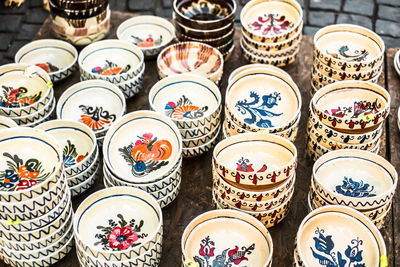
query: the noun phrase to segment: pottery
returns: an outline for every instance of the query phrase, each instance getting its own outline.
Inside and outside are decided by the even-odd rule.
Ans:
[[[0,116],[0,130],[2,129],[13,128],[11,127],[16,127],[19,125],[16,122],[9,118],[4,116]]]
[[[89,189],[95,184],[96,180],[98,177],[98,170],[100,169],[98,165],[97,166],[93,174],[83,182],[81,183],[70,187],[71,195],[71,197],[76,197],[87,191]]]
[[[231,42],[233,39],[235,33],[235,29],[233,27],[229,32],[221,36],[219,36],[215,38],[206,38],[202,39],[193,37],[186,35],[178,30],[177,30],[176,34],[178,39],[181,41],[188,41],[201,42],[210,45],[214,47],[219,47],[227,44]]]
[[[56,106],[56,101],[54,97],[53,99],[50,110],[48,112],[45,116],[36,121],[23,125],[25,127],[35,127],[40,124],[45,122],[56,118],[55,112]]]
[[[185,158],[191,158],[196,157],[208,152],[209,151],[217,144],[220,130],[221,127],[218,127],[218,129],[217,133],[211,140],[204,144],[196,147],[184,148],[182,150],[182,156]]]
[[[241,46],[243,54],[243,56],[249,63],[258,64],[266,64],[275,66],[279,67],[283,67],[287,65],[291,64],[295,61],[298,51],[295,51],[292,55],[284,57],[274,58],[271,59],[263,57],[258,56],[253,54],[247,50],[242,46]]]
[[[141,91],[143,87],[143,82],[145,69],[145,65],[137,76],[136,76],[132,79],[125,82],[119,83],[117,84],[118,88],[122,91],[125,97],[125,99],[129,99],[137,94]]]
[[[188,139],[182,139],[184,149],[185,148],[193,148],[201,146],[209,142],[210,141],[219,134],[220,127],[216,127],[208,133],[200,137]]]
[[[293,55],[296,53],[298,53],[300,45],[301,39],[296,43],[289,47],[282,49],[278,51],[271,51],[273,52],[268,51],[268,52],[256,49],[246,43],[243,38],[240,41],[240,46],[250,54],[256,57],[258,57],[268,59],[273,59],[277,58],[288,57]]]
[[[255,69],[262,71],[265,69],[270,69],[274,71],[278,72],[286,76],[287,79],[292,79],[290,75],[287,72],[280,68],[274,66],[262,64],[248,64],[240,67],[231,72],[231,73],[228,78],[228,84],[232,83],[233,80],[236,80],[236,76],[241,76],[241,75],[249,70],[253,70],[254,68],[254,73],[256,73],[256,71]]]
[[[209,133],[213,131],[218,128],[221,124],[221,110],[216,117],[216,118],[211,121],[208,125],[194,128],[186,129],[179,129],[179,131],[183,139],[197,139],[197,138],[206,136]]]
[[[71,176],[67,178],[68,186],[71,187],[81,184],[89,179],[91,179],[98,170],[98,167],[100,163],[99,153],[98,148],[96,148],[94,160],[92,162],[87,168],[77,175]]]
[[[176,16],[174,12],[172,15],[174,25],[176,30],[176,34],[180,33],[192,38],[199,39],[211,39],[220,38],[225,35],[232,31],[235,27],[234,26],[234,20],[218,28],[216,28],[205,30],[189,27],[188,26],[183,24],[176,20]]]
[[[54,17],[58,16],[61,17],[68,19],[85,19],[97,16],[98,15],[105,11],[108,7],[108,1],[104,1],[95,5],[91,7],[81,8],[78,9],[74,7],[67,7],[58,5],[53,1],[55,0],[49,0],[50,14]]]
[[[395,69],[399,76],[400,74],[400,52],[399,52],[400,50],[398,50],[395,55],[394,58],[394,65]]]
[[[175,36],[175,30],[174,25],[167,20],[163,18],[154,16],[138,16],[129,19],[120,24],[117,30],[117,35],[118,39],[127,41],[136,45],[141,49],[145,57],[148,58],[156,56],[163,48],[170,44]]]

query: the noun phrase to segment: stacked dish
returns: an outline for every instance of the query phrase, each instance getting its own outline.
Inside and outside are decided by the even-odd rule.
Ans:
[[[399,76],[400,74],[400,50],[398,50],[395,55],[394,58],[394,65],[395,69]]]
[[[103,266],[107,267],[116,266],[126,267],[131,266],[158,266],[161,256],[162,249],[163,221],[161,208],[155,199],[145,192],[141,190],[129,187],[116,187],[100,190],[86,198],[80,205],[76,211],[76,215],[74,218],[74,235],[76,243],[76,252],[81,266]]]
[[[73,121],[54,120],[42,124],[36,127],[37,128],[45,131],[55,137],[62,149],[63,155],[64,170],[71,193],[72,197],[79,195],[89,189],[95,182],[99,169],[99,164],[100,158],[95,134],[89,127],[81,123]]]
[[[88,80],[102,80],[110,82],[117,85],[127,99],[132,97],[142,89],[143,85],[143,80],[145,68],[143,53],[140,48],[126,41],[118,40],[105,40],[96,42],[84,48],[79,54],[78,61],[80,72],[80,77],[81,81]]]
[[[118,87],[106,81],[98,80],[90,80],[88,81],[80,82],[68,88],[61,96],[57,105],[56,113],[58,119],[74,121],[80,122],[88,126],[95,134],[99,145],[102,145],[106,132],[114,122],[125,114],[126,108],[126,101],[123,94],[118,88]]]
[[[146,59],[153,58],[157,56],[163,48],[164,48],[174,41],[175,35],[175,30],[173,25],[167,20],[163,18],[155,16],[138,16],[129,19],[125,21],[118,27],[117,31],[117,35],[118,39],[127,41],[139,47],[142,51]]]
[[[223,127],[225,136],[227,137],[243,133],[259,132],[277,134],[294,142],[297,134],[300,119],[301,95],[297,86],[293,81],[288,73],[275,67],[264,65],[256,64],[254,65],[246,65],[234,71],[229,78],[226,92],[225,103],[225,118]]]
[[[225,59],[226,61],[234,49],[234,41],[233,39],[235,31],[234,22],[235,22],[236,4],[235,0],[220,1],[214,0],[174,0],[173,5],[173,17],[177,38],[181,41],[192,41],[204,43],[214,47],[219,50]]]
[[[385,243],[381,234],[368,218],[356,210],[342,206],[327,206],[315,210],[305,217],[299,227],[296,238],[294,253],[294,266],[321,266],[321,262],[329,264],[333,266],[387,266],[387,256]]]
[[[164,49],[159,55],[157,59],[157,63],[158,73],[161,79],[171,75],[185,73],[189,73],[205,77],[209,79],[218,85],[222,77],[224,61],[222,54],[216,49],[206,44],[195,42],[183,42],[171,45]]]
[[[322,155],[330,151],[340,149],[356,149],[367,150],[375,153],[379,153],[381,136],[384,130],[383,123],[389,113],[390,103],[390,94],[382,87],[373,83],[357,81],[343,81],[328,85],[317,91],[314,95],[310,103],[310,108],[307,129],[307,152],[311,159],[316,160]]]
[[[268,134],[262,134],[249,133],[230,137],[222,141],[215,147],[213,155],[213,200],[217,208],[240,210],[255,217],[259,220],[267,227],[273,227],[285,218],[288,213],[294,190],[295,178],[295,172],[297,164],[297,150],[293,143],[279,136]]]
[[[356,209],[366,215],[379,229],[382,226],[392,205],[392,201],[398,181],[398,176],[394,167],[384,158],[368,151],[354,150],[340,150],[330,152],[320,157],[314,164],[309,197],[310,204],[312,209],[327,205],[344,205]]]
[[[198,266],[207,266],[206,263],[211,262],[217,262],[222,266],[228,266],[233,263],[239,266],[272,266],[273,244],[270,234],[263,224],[251,216],[244,213],[232,210],[213,210],[199,215],[190,222],[185,229],[181,239],[182,259],[182,266],[191,266],[190,263],[197,263]],[[229,233],[232,238],[227,238],[227,233]]]
[[[240,18],[242,26],[242,37],[240,41],[241,48],[244,56],[249,62],[267,64],[278,66],[285,66],[294,62],[299,51],[300,43],[302,37],[303,19],[303,12],[301,7],[297,1],[293,0],[279,0],[275,1],[265,0],[252,0],[247,3],[241,11]]]
[[[103,164],[104,182],[105,187],[121,186],[135,187],[144,190],[150,194],[155,198],[162,208],[168,205],[175,199],[179,192],[181,183],[182,155],[182,138],[179,130],[170,118],[152,111],[138,111],[127,114],[114,123],[107,132],[104,142],[103,148],[104,166]]]
[[[49,0],[50,10],[51,26],[53,34],[58,38],[68,41],[75,45],[83,46],[102,39],[109,33],[110,23],[111,12],[109,8],[108,0],[82,0],[78,1],[62,0]]]
[[[7,264],[14,266],[48,266],[55,263],[64,257],[72,248],[74,244],[72,223],[73,213],[70,194],[63,171],[62,156],[61,149],[56,140],[48,134],[40,130],[22,127],[1,130],[0,147],[0,152],[2,156],[0,161],[0,248],[2,259]]]
[[[383,40],[375,33],[370,30],[360,26],[345,24],[337,24],[325,27],[319,30],[314,36],[314,50],[311,83],[312,93],[314,93],[325,85],[344,80],[354,80],[367,81],[376,83],[381,75],[385,48]]]
[[[189,74],[179,74],[164,78],[155,84],[151,89],[149,93],[149,100],[151,108],[158,113],[163,114],[172,119],[179,129],[183,143],[182,153],[183,157],[193,157],[201,155],[214,147],[218,140],[219,133],[221,128],[221,95],[218,87],[211,81],[203,77]]]
[[[8,64],[0,67],[0,115],[8,117],[21,126],[33,127],[52,118],[56,104],[53,87],[49,75],[42,69],[38,67],[20,63]]]

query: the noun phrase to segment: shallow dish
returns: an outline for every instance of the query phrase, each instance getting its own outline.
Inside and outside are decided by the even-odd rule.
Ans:
[[[4,116],[0,116],[0,130],[3,129],[15,127],[19,126],[18,125],[15,121],[9,118]]]

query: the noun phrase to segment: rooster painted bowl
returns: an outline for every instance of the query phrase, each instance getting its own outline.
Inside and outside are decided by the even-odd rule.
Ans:
[[[294,0],[281,0],[277,1],[259,0],[252,0],[245,5],[241,11],[240,18],[243,32],[252,39],[258,42],[267,43],[272,43],[281,42],[289,39],[299,31],[302,24],[303,12],[299,3]]]
[[[96,136],[101,133],[106,132],[113,123],[125,113],[126,107],[126,102],[123,94],[117,86],[106,81],[98,80],[89,80],[87,81],[79,82],[67,89],[61,96],[58,102],[56,111],[58,119],[65,120],[70,120],[80,122],[86,125],[95,132]]]
[[[0,115],[0,130],[3,129],[15,127],[19,126],[18,125],[15,121],[7,117],[3,116]]]
[[[273,246],[272,239],[267,229],[256,219],[242,212],[231,210],[213,210],[204,213],[196,217],[186,226],[181,239],[181,245],[183,261],[189,259],[199,264],[211,259],[215,260],[222,259],[224,264],[234,263],[238,266],[268,266],[272,262]],[[228,232],[231,238],[225,238]]]
[[[83,252],[101,260],[112,261],[122,261],[142,255],[157,241],[162,234],[163,217],[160,206],[154,198],[142,190],[130,187],[113,187],[98,191],[85,199],[77,209],[74,219],[74,230],[75,240]],[[126,236],[125,241],[117,237],[122,235]],[[102,237],[107,237],[107,241]]]
[[[338,264],[338,261],[342,262],[351,262],[359,265],[372,266],[380,266],[381,256],[386,256],[386,250],[385,243],[381,234],[371,221],[361,213],[348,207],[340,206],[326,206],[313,211],[304,218],[297,233],[297,244],[298,256],[305,266],[315,266],[320,264],[320,261],[332,262],[332,264]],[[331,257],[334,252],[337,257]]]
[[[48,73],[52,81],[55,82],[64,79],[73,73],[77,69],[76,60],[77,62],[78,53],[75,47],[68,43],[60,40],[48,39],[43,40],[38,40],[27,44],[20,49],[15,56],[15,62],[20,63],[33,64],[40,67]]]
[[[187,1],[183,0],[174,0],[173,5],[173,12],[175,15],[175,19],[180,23],[186,26],[197,29],[206,30],[211,30],[222,27],[227,24],[229,24],[234,20],[237,6],[235,0],[219,1],[221,0],[191,0]]]
[[[117,31],[117,35],[118,39],[127,41],[137,46],[141,49],[143,53],[146,58],[150,58],[158,55],[161,50],[172,42],[175,36],[175,30],[174,25],[167,20],[163,18],[155,16],[138,16],[129,19],[125,21],[118,27]]]
[[[390,103],[390,94],[382,87],[373,83],[357,81],[344,81],[331,84],[316,92],[312,99],[312,109],[318,119],[327,126],[343,132],[356,133],[355,131],[366,132],[377,128],[386,118],[389,113]]]
[[[268,134],[247,133],[238,135],[232,136],[218,143],[213,152],[213,162],[215,165],[215,171],[227,181],[232,182],[236,185],[253,185],[256,189],[261,189],[265,186],[280,182],[289,178],[295,170],[297,165],[297,150],[293,143],[282,137]]]
[[[155,112],[143,110],[129,113],[121,118],[110,128],[105,137],[103,147],[104,162],[112,174],[124,181],[132,183],[147,183],[157,181],[171,174],[181,158],[182,148],[182,138],[177,127],[170,118]]]
[[[205,44],[194,42],[181,42],[167,47],[160,53],[157,59],[157,66],[160,78],[163,78],[174,74],[189,73],[205,77],[218,84],[222,76],[224,62],[222,54],[217,49]]]
[[[381,65],[383,61],[383,56],[385,49],[385,45],[381,37],[372,31],[366,28],[360,26],[348,24],[335,24],[320,29],[314,36],[314,57],[333,69],[352,72],[367,71]]]
[[[173,14],[173,22],[177,34],[180,33],[192,38],[199,39],[212,39],[219,38],[227,34],[233,30],[234,30],[234,20],[229,23],[219,28],[216,28],[207,30],[203,30],[195,28],[188,27],[188,26],[183,24],[176,20],[176,16],[177,15]]]

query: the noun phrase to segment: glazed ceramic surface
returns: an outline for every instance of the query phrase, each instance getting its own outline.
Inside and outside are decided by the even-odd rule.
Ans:
[[[7,117],[3,116],[0,116],[0,130],[3,129],[9,128],[16,127],[19,125],[11,119]]]
[[[270,69],[282,73],[280,74],[286,75],[288,79],[292,79],[290,75],[285,71],[280,68],[274,66],[262,64],[248,64],[240,67],[231,72],[231,73],[228,78],[228,83],[231,83],[235,78],[248,70],[258,69],[262,70],[266,69]]]

